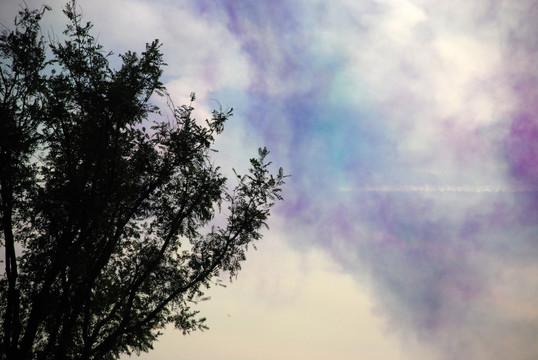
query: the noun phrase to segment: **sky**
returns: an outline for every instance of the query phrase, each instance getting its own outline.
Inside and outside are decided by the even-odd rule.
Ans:
[[[210,289],[211,300],[198,305],[211,329],[186,336],[169,327],[149,354],[141,354],[140,359],[184,360],[355,359],[403,360],[412,359],[534,360],[538,358],[538,98],[538,1],[528,0],[307,0],[78,0],[86,19],[93,22],[102,45],[118,54],[128,50],[143,51],[145,42],[161,39],[166,66],[163,79],[176,104],[188,102],[190,92],[196,91],[197,116],[203,120],[218,103],[235,111],[217,145],[216,159],[226,171],[245,168],[259,146],[269,147],[272,161],[290,175],[284,190],[285,201],[275,207],[265,236],[249,254],[237,279],[225,288]],[[45,31],[60,33],[64,22],[61,0],[48,0],[53,9],[45,18]],[[20,4],[17,0],[4,0],[1,5],[0,22],[9,25]],[[39,6],[42,2],[26,0],[28,6]]]

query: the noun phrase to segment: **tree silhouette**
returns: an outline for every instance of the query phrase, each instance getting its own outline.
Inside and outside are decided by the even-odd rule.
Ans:
[[[266,149],[260,149],[258,158],[251,159],[251,167],[247,175],[237,175],[236,187],[229,190],[225,178],[211,159],[212,145],[232,111],[214,110],[212,119],[200,124],[192,118],[192,105],[174,107],[160,79],[164,64],[158,40],[146,45],[144,53],[127,52],[121,56],[122,64],[116,71],[109,64],[109,57],[91,34],[92,23],[83,23],[73,0],[64,7],[68,23],[62,40],[45,41],[40,32],[40,21],[47,8],[20,11],[13,30],[5,29],[0,36],[0,240],[5,251],[5,272],[0,275],[1,359],[114,359],[125,353],[148,351],[164,326],[170,322],[185,333],[206,326],[192,305],[203,297],[205,289],[219,281],[219,272],[235,276],[249,244],[260,238],[274,202],[281,199],[280,190],[285,178],[281,169],[274,175],[270,173]],[[149,100],[154,93],[168,100],[168,115],[163,115]],[[210,226],[218,212],[225,216],[221,226]]]

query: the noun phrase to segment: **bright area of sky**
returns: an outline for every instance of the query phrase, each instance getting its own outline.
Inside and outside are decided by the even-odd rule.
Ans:
[[[185,336],[168,328],[151,353],[141,355],[141,359],[185,360],[356,359],[397,360],[414,359],[533,360],[538,358],[538,119],[538,0],[337,0],[240,1],[226,0],[79,0],[87,20],[92,21],[103,45],[117,54],[127,50],[143,50],[144,43],[160,38],[167,64],[164,80],[177,104],[186,103],[191,90],[197,93],[198,118],[207,117],[215,101],[236,110],[217,146],[224,168],[241,168],[260,146],[267,145],[272,152],[272,160],[293,175],[286,186],[285,202],[275,207],[269,230],[256,251],[251,251],[237,280],[228,287],[210,290],[211,299],[198,307],[209,320],[210,331]],[[64,21],[59,0],[48,1],[55,11],[46,15],[46,30],[60,32]],[[18,0],[2,1],[1,23],[9,24],[18,7]],[[41,1],[25,0],[31,6],[39,6]]]

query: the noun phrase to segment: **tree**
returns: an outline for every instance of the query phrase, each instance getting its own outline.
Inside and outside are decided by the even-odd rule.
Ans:
[[[210,286],[220,281],[219,273],[235,277],[249,245],[260,238],[274,202],[281,199],[280,190],[285,178],[281,169],[275,174],[271,174],[265,148],[259,150],[259,157],[251,160],[251,168],[246,175],[237,175],[237,184],[232,190],[210,156],[216,135],[220,134],[232,111],[214,110],[212,119],[200,124],[192,118],[192,105],[175,107],[160,80],[164,64],[158,40],[146,45],[144,53],[127,52],[121,56],[122,65],[114,70],[109,63],[109,57],[91,34],[92,23],[83,23],[73,0],[65,8],[68,24],[62,40],[45,41],[40,32],[40,21],[47,8],[20,11],[13,30],[4,29],[0,37],[0,240],[5,251],[5,272],[0,275],[1,359],[114,359],[125,353],[148,351],[164,326],[171,322],[184,333],[205,327],[204,321],[192,307]],[[168,115],[164,115],[149,100],[155,94],[168,100]]]

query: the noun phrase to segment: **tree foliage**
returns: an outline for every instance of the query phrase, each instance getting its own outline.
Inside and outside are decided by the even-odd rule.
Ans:
[[[121,56],[121,66],[114,70],[109,63],[110,53],[105,53],[91,32],[92,24],[83,22],[73,0],[64,9],[69,22],[61,40],[45,41],[40,32],[40,19],[49,7],[38,10],[23,9],[16,18],[14,30],[4,29],[0,37],[0,240],[4,251],[5,270],[0,276],[0,359],[113,359],[124,353],[147,351],[166,324],[171,323],[184,332],[206,327],[193,305],[222,272],[235,276],[249,244],[260,238],[274,202],[281,199],[280,190],[285,178],[281,169],[275,174],[270,173],[267,149],[260,149],[258,158],[251,159],[251,168],[246,175],[237,175],[236,188],[229,188],[223,175],[211,159],[212,145],[232,111],[214,110],[212,119],[200,124],[192,118],[192,105],[176,107],[172,104],[160,79],[164,64],[158,40],[146,45],[144,53],[127,52]],[[169,115],[163,115],[149,100],[155,93],[169,100]],[[220,211],[225,217],[220,226],[210,225]]]

